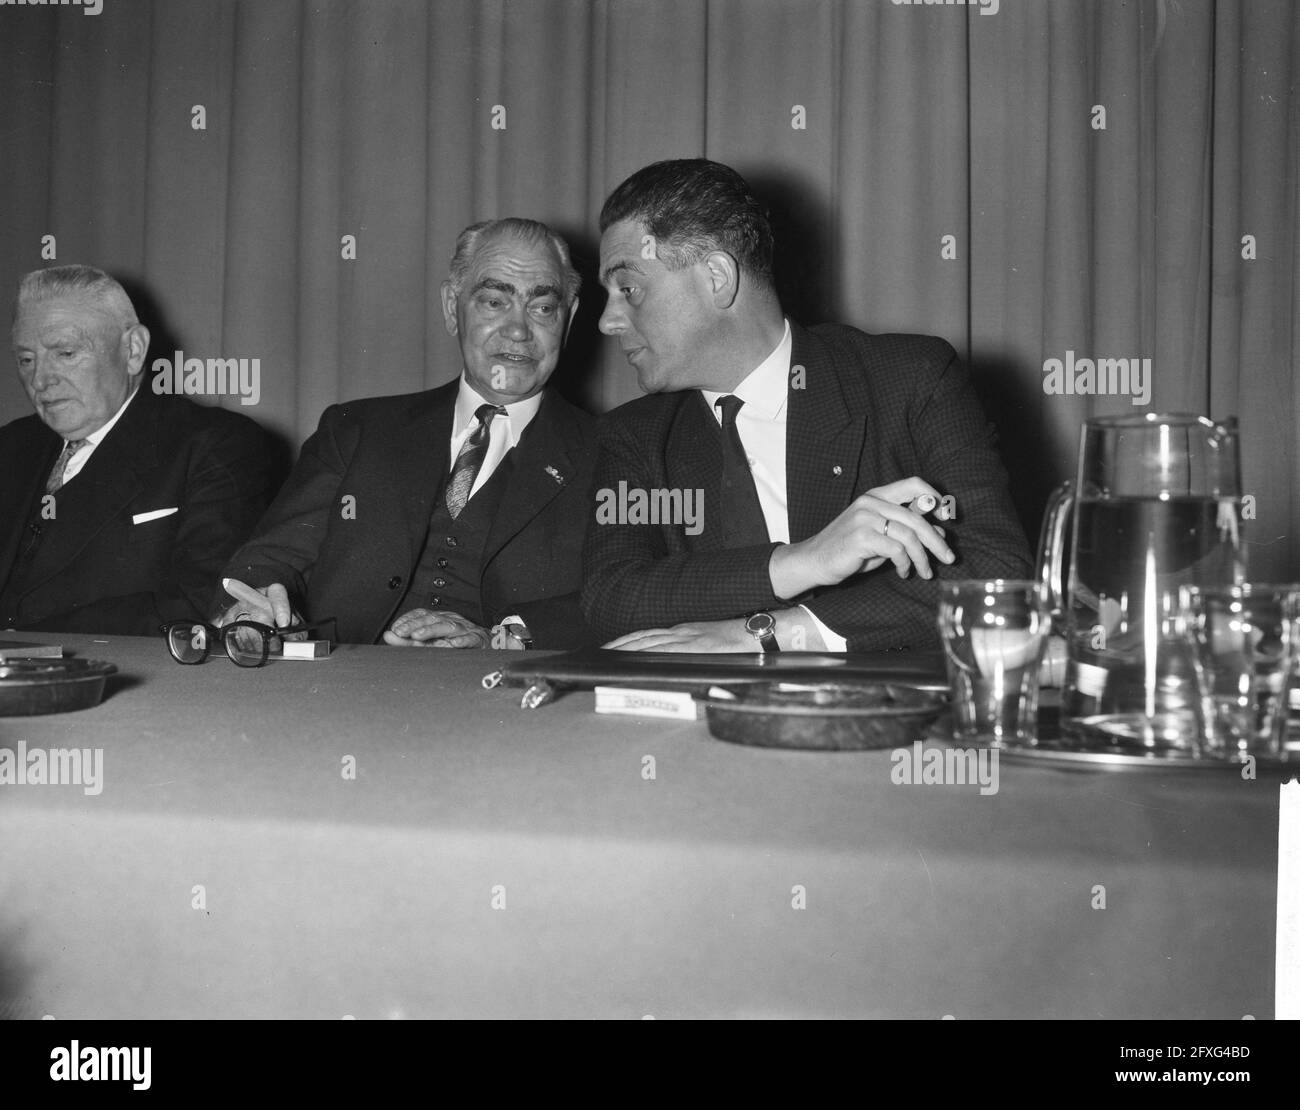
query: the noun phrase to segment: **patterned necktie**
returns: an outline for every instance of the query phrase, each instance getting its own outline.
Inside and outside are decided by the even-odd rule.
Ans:
[[[506,407],[483,404],[478,407],[475,416],[479,423],[466,440],[459,451],[446,486],[445,502],[452,519],[457,518],[469,499],[477,476],[488,448],[490,436],[490,424],[496,415],[505,415]]]
[[[738,397],[729,394],[715,402],[721,413],[723,472],[721,517],[725,548],[736,548],[768,543],[770,538],[747,455],[736,426],[736,416],[744,401]]]
[[[70,458],[88,442],[84,438],[66,442],[47,479],[45,488],[47,493],[55,493],[63,484],[63,476]]]

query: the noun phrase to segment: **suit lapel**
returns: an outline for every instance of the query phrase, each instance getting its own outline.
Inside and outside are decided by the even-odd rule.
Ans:
[[[413,406],[410,420],[391,432],[391,473],[385,478],[404,491],[402,497],[404,525],[413,565],[423,549],[436,498],[444,485],[450,468],[449,450],[459,378],[430,392]],[[407,476],[419,476],[415,481]]]
[[[847,507],[853,498],[856,475],[870,417],[851,411],[840,385],[840,366],[833,351],[815,336],[792,322],[791,386],[788,390],[787,438],[786,442],[788,515],[791,541],[796,543],[817,533]],[[794,367],[804,367],[803,388],[795,388]]]
[[[27,419],[11,438],[9,456],[0,460],[0,471],[7,475],[0,487],[0,522],[4,522],[4,530],[0,540],[0,590],[7,582],[28,523],[44,490],[44,483],[62,448],[62,439],[34,416]]]
[[[516,535],[534,519],[574,479],[575,467],[568,445],[580,436],[572,414],[555,394],[545,391],[538,413],[529,423],[516,447],[511,451],[512,469],[489,532],[483,559],[484,566]]]
[[[123,414],[74,479],[54,494],[57,526],[49,529],[41,550],[40,561],[45,573],[28,585],[34,589],[63,571],[106,525],[121,515],[144,488],[143,476],[157,466],[157,433],[160,411],[154,395],[142,385]]]
[[[720,550],[724,545],[721,518],[723,465],[721,428],[709,408],[707,401],[699,390],[693,389],[683,394],[670,430],[666,448],[668,487],[672,489],[702,489],[703,525],[699,535],[688,537],[686,541],[692,550]]]

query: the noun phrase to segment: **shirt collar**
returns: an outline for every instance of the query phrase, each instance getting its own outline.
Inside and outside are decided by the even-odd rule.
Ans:
[[[788,319],[785,319],[783,335],[774,350],[730,392],[740,397],[749,411],[770,420],[777,418],[787,404],[792,344],[792,336]],[[700,390],[712,410],[718,399],[729,394],[704,390]]]
[[[454,417],[453,438],[471,429],[476,419],[475,414],[480,405],[492,403],[476,391],[463,374],[460,378]],[[510,445],[516,446],[524,430],[540,409],[542,395],[540,391],[532,396],[506,405],[506,419]]]
[[[128,406],[139,391],[139,378],[136,378],[136,388],[132,389],[125,400],[116,412],[107,422],[94,432],[83,437],[86,442],[97,447],[113,428],[125,411]]]

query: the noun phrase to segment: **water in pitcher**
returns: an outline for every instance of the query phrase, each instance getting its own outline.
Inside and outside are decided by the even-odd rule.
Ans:
[[[1177,587],[1186,584],[1228,584],[1242,579],[1237,501],[1213,497],[1171,496],[1082,500],[1077,504],[1068,625],[1071,649],[1062,696],[1062,726],[1069,735],[1089,743],[1154,750],[1193,750],[1197,731],[1198,695],[1191,643],[1182,635]]]

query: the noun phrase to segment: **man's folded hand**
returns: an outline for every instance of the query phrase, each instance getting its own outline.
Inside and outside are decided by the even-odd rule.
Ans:
[[[475,624],[457,613],[416,608],[396,617],[390,629],[383,633],[384,643],[394,646],[452,648],[488,648],[491,643],[491,635],[488,630]]]

